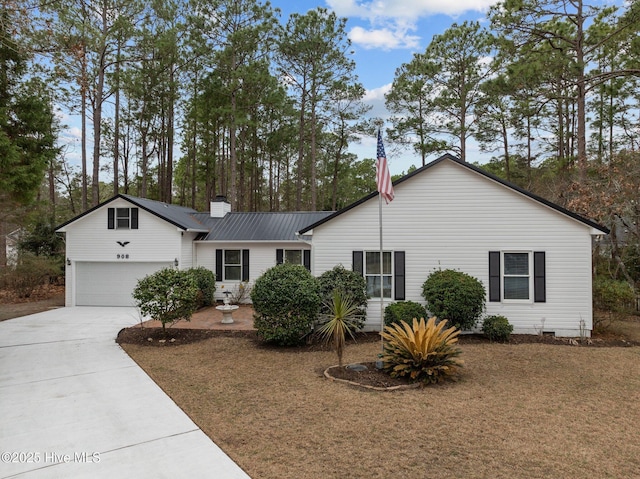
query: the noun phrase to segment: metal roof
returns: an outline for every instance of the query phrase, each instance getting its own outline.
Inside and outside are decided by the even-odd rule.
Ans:
[[[187,230],[205,232],[208,228],[195,218],[197,211],[191,208],[132,196],[123,194],[118,195],[145,210],[183,229]]]
[[[211,231],[202,241],[293,241],[297,239],[296,232],[333,214],[333,212],[231,212],[220,218],[211,218],[208,213],[200,213],[193,216],[202,223]]]
[[[55,230],[59,230],[72,223],[115,200],[121,198],[146,211],[186,231],[208,232],[208,228],[195,218],[196,211],[190,208],[132,196],[122,194],[118,194],[110,199],[59,225]]]

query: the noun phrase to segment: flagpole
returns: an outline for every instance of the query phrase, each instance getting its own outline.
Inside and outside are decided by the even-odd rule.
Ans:
[[[380,254],[380,334],[384,331],[384,278],[383,272],[384,270],[383,247],[383,232],[382,209],[382,194],[379,193],[379,232]],[[381,352],[384,353],[384,340],[381,334]],[[382,361],[375,363],[380,368],[382,368]]]

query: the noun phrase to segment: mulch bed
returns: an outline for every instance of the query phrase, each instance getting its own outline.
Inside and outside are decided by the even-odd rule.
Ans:
[[[167,328],[165,333],[161,328],[142,328],[136,327],[122,329],[115,340],[120,344],[134,344],[161,347],[193,343],[208,339],[212,337],[243,337],[258,340],[255,331],[232,330],[227,331],[219,330],[176,328]],[[544,344],[564,346],[593,347],[623,347],[640,346],[640,343],[612,335],[602,335],[584,339],[555,337],[551,335],[534,335],[512,334],[507,344]],[[481,334],[466,334],[459,336],[459,344],[489,344],[489,340]],[[379,333],[371,332],[369,333],[357,333],[355,343],[366,343],[380,341]],[[330,347],[317,341],[313,341],[295,348],[302,350],[316,351],[321,350],[330,350]],[[259,343],[260,347],[268,348],[275,347]],[[352,342],[350,338],[347,343]]]
[[[231,330],[227,331],[202,329],[174,328],[167,328],[164,332],[162,328],[141,328],[137,326],[123,329],[118,333],[116,340],[117,344],[135,344],[156,347],[175,346],[193,343],[205,340],[214,337],[242,337],[255,338],[255,331]]]

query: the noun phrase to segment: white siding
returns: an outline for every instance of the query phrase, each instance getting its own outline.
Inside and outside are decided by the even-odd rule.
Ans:
[[[237,250],[248,249],[250,252],[249,283],[251,284],[268,269],[276,265],[276,249],[296,249],[307,250],[311,249],[310,245],[303,242],[248,242],[208,243],[200,242],[196,244],[196,266],[203,266],[215,272],[215,253],[216,249],[232,249]],[[215,298],[220,301],[223,297],[223,291],[228,290],[232,291],[238,287],[239,281],[221,281],[217,277]]]
[[[195,246],[193,241],[198,234],[199,233],[185,232],[181,238],[181,251],[179,259],[179,265],[180,269],[187,269],[195,266],[195,261],[193,257],[194,253]]]
[[[131,208],[136,206],[123,199],[116,199],[65,227],[66,235],[66,255],[72,264],[66,266],[66,306],[75,306],[75,294],[74,289],[76,282],[73,265],[77,262],[173,263],[176,258],[181,259],[181,232],[179,228],[139,208],[139,229],[107,229],[107,208],[127,207]],[[116,241],[129,242],[125,247],[120,246]]]
[[[383,204],[384,250],[401,250],[406,252],[406,299],[424,303],[421,293],[423,281],[436,269],[458,269],[479,279],[488,288],[488,252],[503,250],[546,251],[546,303],[487,303],[487,314],[503,314],[515,326],[515,332],[534,333],[544,326],[544,331],[554,331],[559,335],[579,335],[580,320],[584,320],[587,330],[592,330],[591,279],[591,239],[589,227],[481,175],[449,161],[445,161],[397,185],[394,201],[387,205]],[[318,276],[339,263],[351,269],[352,250],[379,251],[378,197],[376,197],[314,229],[313,273]],[[380,324],[380,309],[379,300],[370,302],[367,325],[369,329],[378,329]]]

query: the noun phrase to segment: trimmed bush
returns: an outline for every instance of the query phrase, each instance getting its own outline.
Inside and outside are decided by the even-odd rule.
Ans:
[[[353,313],[353,324],[356,330],[361,329],[364,325],[366,318],[366,311],[368,303],[367,289],[366,282],[363,276],[353,271],[345,269],[342,265],[337,265],[332,269],[325,272],[317,278],[320,290],[320,294],[322,299],[321,314],[324,315],[332,314],[328,305],[332,304],[334,290],[338,290],[343,297],[349,297],[356,309]]]
[[[510,335],[513,331],[513,325],[511,325],[506,317],[499,315],[493,315],[485,318],[483,324],[482,329],[485,336],[491,341],[495,341],[504,342],[508,341]]]
[[[451,327],[445,330],[446,320],[438,322],[436,317],[432,317],[426,323],[423,317],[419,320],[413,319],[411,327],[407,322],[402,321],[398,324],[385,327],[381,334],[384,339],[384,351],[382,356],[383,368],[393,377],[408,377],[412,380],[427,383],[436,383],[457,373],[459,368],[463,366],[463,361],[457,358],[462,352],[456,345],[460,331],[456,327]]]
[[[173,324],[180,320],[189,321],[198,304],[198,295],[199,291],[194,277],[186,270],[179,270],[171,268],[164,268],[138,281],[133,293],[136,304],[142,315],[161,321],[163,330],[166,330],[166,324]]]
[[[214,301],[214,294],[216,289],[215,280],[215,274],[209,269],[202,267],[194,267],[186,270],[194,279],[198,288],[198,307],[202,307],[211,306]]]
[[[463,272],[450,269],[434,271],[423,284],[423,296],[427,302],[427,309],[434,315],[440,319],[447,319],[454,326],[462,330],[470,330],[475,326],[485,308],[485,288],[479,280]]]
[[[427,317],[427,311],[421,304],[411,301],[403,301],[399,302],[393,303],[387,306],[384,311],[384,316],[385,326],[389,326],[404,321],[409,324],[411,323],[414,318],[418,319]]]
[[[257,336],[263,341],[282,346],[291,346],[300,344],[311,331],[313,322],[317,319],[320,309],[321,300],[318,282],[304,266],[288,263],[284,263],[271,268],[256,280],[251,292],[251,297],[255,314],[254,319],[254,326],[257,331]]]

